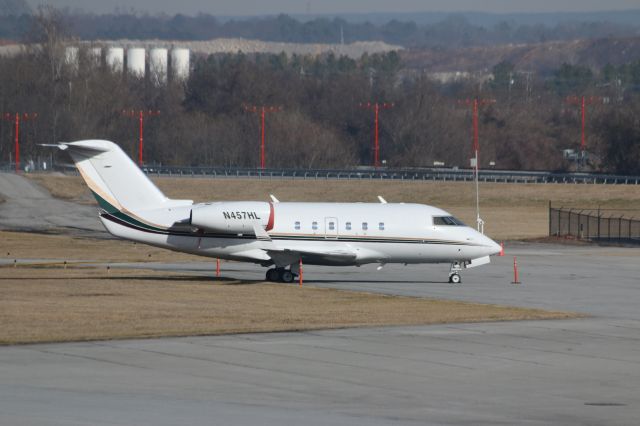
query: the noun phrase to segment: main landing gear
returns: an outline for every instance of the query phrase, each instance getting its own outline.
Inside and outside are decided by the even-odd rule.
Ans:
[[[282,268],[271,268],[266,273],[266,280],[272,282],[277,282],[292,283],[295,278],[295,274],[289,270]]]
[[[461,275],[460,277],[459,273],[463,268],[461,263],[459,262],[453,262],[451,265],[449,276],[449,283],[454,284],[460,284],[462,280],[461,279]]]

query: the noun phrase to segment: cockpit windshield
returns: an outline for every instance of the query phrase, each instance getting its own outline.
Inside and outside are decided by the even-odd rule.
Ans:
[[[434,216],[433,219],[433,225],[436,226],[466,226],[463,222],[456,218],[452,216]]]

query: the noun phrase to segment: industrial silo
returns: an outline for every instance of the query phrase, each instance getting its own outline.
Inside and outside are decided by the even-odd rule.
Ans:
[[[168,65],[168,50],[165,48],[154,48],[150,50],[149,57],[149,67],[150,77],[154,83],[161,84],[166,83],[167,79]]]
[[[106,59],[106,64],[115,72],[122,72],[124,64],[124,49],[120,47],[111,47],[107,50]]]
[[[87,52],[87,56],[89,60],[92,64],[97,65],[101,64],[102,60],[102,48],[100,47],[91,47]]]
[[[189,49],[179,48],[174,48],[171,52],[171,65],[172,75],[175,80],[180,80],[184,81],[188,78],[190,71],[190,53]]]
[[[65,48],[65,62],[69,69],[73,71],[77,71],[79,66],[79,48],[74,46],[69,46]]]
[[[145,74],[145,48],[129,48],[127,51],[127,69],[130,74],[137,77],[143,77]]]

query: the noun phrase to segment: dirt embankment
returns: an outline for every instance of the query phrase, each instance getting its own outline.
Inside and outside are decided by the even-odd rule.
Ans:
[[[633,61],[640,57],[640,37],[634,38],[614,38],[587,40],[559,41],[529,44],[515,44],[475,47],[456,49],[430,49],[408,50],[401,54],[408,69],[426,70],[431,73],[460,71],[476,73],[483,73],[490,72],[495,65],[504,61],[512,63],[516,70],[546,74],[550,73],[559,68],[563,63],[567,63],[599,69],[608,64],[618,66]]]

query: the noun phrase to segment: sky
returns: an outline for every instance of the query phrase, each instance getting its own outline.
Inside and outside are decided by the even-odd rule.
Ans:
[[[325,14],[399,12],[441,12],[474,11],[505,13],[532,12],[583,12],[640,9],[640,1],[634,0],[546,0],[372,0],[198,0],[27,0],[33,7],[46,2],[56,7],[66,7],[86,12],[105,13],[112,12],[118,8],[122,11],[134,10],[140,12],[176,14],[180,13],[191,15],[201,12],[222,16],[259,15],[284,13],[291,14]]]

